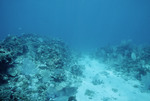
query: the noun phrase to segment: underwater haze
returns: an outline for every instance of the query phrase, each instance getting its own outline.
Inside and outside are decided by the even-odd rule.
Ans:
[[[0,0],[0,101],[150,101],[150,0]]]
[[[119,41],[131,39],[134,43],[139,44],[145,44],[150,43],[150,0],[0,0],[0,32],[1,38],[5,37],[9,34],[15,34],[19,35],[23,33],[33,33],[43,35],[49,37],[55,37],[60,38],[70,45],[71,47],[82,48],[93,48],[107,45],[112,44],[121,43]]]

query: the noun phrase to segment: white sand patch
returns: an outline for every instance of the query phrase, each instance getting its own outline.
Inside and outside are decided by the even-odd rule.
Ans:
[[[76,96],[77,97],[77,101],[150,101],[150,94],[146,93],[142,93],[139,88],[135,88],[134,85],[140,85],[138,81],[134,80],[129,80],[127,81],[125,80],[121,77],[116,75],[110,70],[106,69],[107,65],[108,64],[99,63],[97,60],[89,58],[88,56],[84,56],[79,62],[80,64],[85,66],[85,69],[83,74],[86,76],[82,79],[83,81],[81,85],[78,89],[78,92]],[[94,78],[96,82],[93,83],[93,82]]]

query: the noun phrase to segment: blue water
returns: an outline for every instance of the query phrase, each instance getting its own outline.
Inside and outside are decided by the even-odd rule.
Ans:
[[[131,39],[134,43],[141,44],[149,44],[150,42],[150,0],[0,0],[0,37],[1,39],[5,37],[9,34],[15,34],[19,35],[23,33],[34,33],[42,35],[49,37],[55,37],[60,38],[66,42],[70,47],[81,48],[93,48],[107,45],[112,44],[120,43],[120,41],[125,40]]]
[[[17,101],[17,99],[20,101],[77,101],[150,101],[150,33],[150,0],[0,0],[0,101]],[[42,36],[50,38],[59,38],[63,41],[55,40],[47,40]],[[23,35],[20,37],[11,37],[4,38],[9,35]],[[37,34],[41,37],[31,34]],[[66,43],[69,47],[69,48],[65,46]],[[128,40],[132,40],[131,44]],[[121,45],[121,41],[123,41]]]

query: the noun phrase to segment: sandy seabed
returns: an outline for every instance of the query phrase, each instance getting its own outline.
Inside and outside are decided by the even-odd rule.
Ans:
[[[120,76],[118,75],[113,71],[109,69],[108,71],[107,67],[110,65],[101,63],[98,60],[90,58],[88,55],[84,55],[79,62],[79,64],[84,65],[85,68],[84,73],[85,77],[83,78],[82,79],[82,83],[80,87],[78,88],[78,92],[76,95],[77,101],[149,101],[150,99],[150,93],[141,91],[140,88],[134,86],[139,86],[141,85],[138,80],[133,80],[129,78],[126,80]],[[94,83],[93,79],[95,79],[100,83]]]

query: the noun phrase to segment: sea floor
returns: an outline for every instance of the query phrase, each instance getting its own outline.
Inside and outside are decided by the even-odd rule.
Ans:
[[[95,53],[87,52],[77,52],[69,49],[62,40],[54,39],[48,39],[42,38],[36,35],[28,34],[20,36],[9,36],[4,40],[0,44],[0,101],[150,101],[150,46],[135,46],[128,42],[115,46],[106,47],[98,49]]]
[[[94,59],[89,57],[88,55],[84,55],[80,60],[79,63],[85,67],[84,74],[83,72],[84,76],[82,79],[82,84],[79,86],[78,91],[76,95],[77,101],[150,101],[150,93],[142,91],[141,90],[140,88],[141,86],[140,82],[138,80],[134,80],[129,78],[125,79],[120,75],[119,75],[112,70],[108,69],[109,64],[100,63],[99,60]]]

